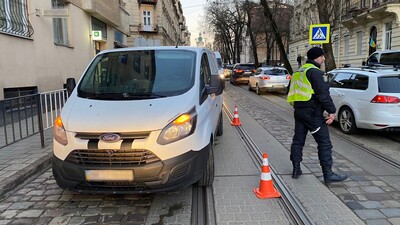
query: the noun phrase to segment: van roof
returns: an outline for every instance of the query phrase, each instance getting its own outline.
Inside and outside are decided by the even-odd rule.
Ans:
[[[184,50],[188,50],[197,52],[201,52],[202,50],[206,50],[211,51],[207,48],[200,47],[186,46],[177,46],[179,47],[173,46],[147,46],[143,47],[133,47],[121,48],[106,50],[101,51],[99,54],[101,54],[111,52],[122,52],[127,51],[154,50],[177,50],[181,49]]]

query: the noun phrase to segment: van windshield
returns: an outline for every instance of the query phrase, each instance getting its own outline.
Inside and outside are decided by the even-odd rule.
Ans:
[[[126,51],[105,53],[97,56],[84,75],[77,89],[79,97],[94,99],[119,100],[145,99],[166,97],[180,95],[188,91],[194,84],[195,64],[196,56],[194,52],[182,50],[140,50],[136,51]]]

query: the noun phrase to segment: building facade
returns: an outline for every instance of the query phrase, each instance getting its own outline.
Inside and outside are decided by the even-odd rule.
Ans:
[[[182,6],[179,0],[133,0],[127,2],[126,7],[127,10],[131,16],[129,22],[130,37],[128,37],[128,46],[136,47],[141,46],[160,46],[183,45],[190,45],[190,34],[187,28],[185,18],[183,15]]]
[[[50,0],[46,1],[30,0],[2,0],[0,4],[0,71],[1,75],[0,84],[0,100],[6,98],[46,91],[61,89],[67,78],[72,77],[78,79],[94,55],[101,50],[126,46],[127,41],[126,37],[129,33],[128,18],[129,14],[124,8],[123,1],[119,0]]]
[[[330,40],[334,54],[336,66],[339,67],[345,64],[350,64],[356,66],[360,66],[365,59],[374,51],[387,49],[400,50],[400,32],[399,28],[400,4],[400,0],[351,0],[349,1],[341,1],[340,8],[340,16],[338,26],[333,29]],[[296,59],[298,55],[302,55],[304,64],[307,50],[312,46],[308,44],[309,24],[319,24],[318,12],[315,0],[300,0],[294,2],[294,14],[291,23],[291,30],[289,48],[289,59],[293,69],[297,69],[297,63]]]

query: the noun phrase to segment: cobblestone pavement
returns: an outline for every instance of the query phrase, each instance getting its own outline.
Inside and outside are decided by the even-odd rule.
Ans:
[[[88,195],[67,191],[60,189],[53,178],[51,168],[37,178],[7,198],[0,202],[0,225],[7,224],[20,224],[22,225],[41,224],[73,225],[82,224],[144,224],[152,201],[152,195]]]
[[[332,185],[328,188],[334,193],[351,209],[363,220],[368,224],[377,224],[381,225],[390,224],[400,224],[400,172],[395,176],[376,176],[369,173],[365,170],[349,160],[344,156],[338,153],[334,149],[333,153],[334,165],[334,170],[348,174],[350,178],[345,181]],[[289,151],[293,135],[293,122],[286,120],[272,112],[266,107],[257,103],[245,94],[243,94],[244,90],[240,87],[227,85],[225,91],[232,98],[265,129],[270,133]],[[317,146],[313,138],[309,136],[306,142],[303,153],[303,164],[316,176],[322,181],[322,174],[318,159]]]

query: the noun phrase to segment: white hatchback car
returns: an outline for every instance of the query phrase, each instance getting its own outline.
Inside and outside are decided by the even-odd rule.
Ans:
[[[265,91],[274,91],[278,90],[282,91],[286,91],[288,87],[291,76],[287,70],[283,67],[259,67],[254,74],[249,77],[248,87],[249,91],[255,90],[258,95]]]
[[[400,130],[400,71],[392,67],[359,67],[357,68],[341,68],[330,71],[328,75],[330,82],[330,94],[337,109],[336,115],[336,119],[339,123],[343,133],[350,134],[356,132],[357,128],[392,131],[393,130]]]

